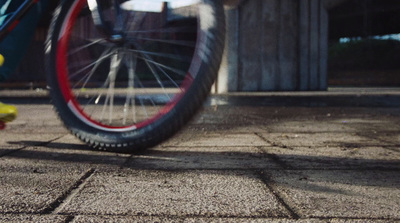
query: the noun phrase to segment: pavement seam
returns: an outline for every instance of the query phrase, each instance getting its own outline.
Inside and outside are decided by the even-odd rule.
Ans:
[[[181,215],[165,214],[146,214],[138,213],[136,214],[77,214],[74,218],[81,217],[100,217],[104,216],[111,217],[141,217],[158,218],[169,219],[180,220],[183,222],[188,219],[194,218],[199,219],[199,218],[206,219],[240,219],[244,220],[253,219],[294,219],[285,215],[286,216],[282,216],[255,215],[257,216],[249,215],[239,215],[217,214],[213,215],[205,214],[185,214]]]
[[[170,215],[140,215],[118,214],[108,214],[99,215],[83,214],[79,214],[74,216],[70,215],[64,215],[60,214],[56,215],[52,214],[41,214],[26,212],[14,212],[12,213],[1,213],[4,218],[6,214],[10,216],[15,216],[27,215],[39,217],[48,216],[64,216],[65,218],[64,223],[72,222],[79,217],[92,217],[96,218],[101,219],[105,217],[122,218],[128,218],[133,221],[134,220],[130,218],[140,217],[157,218],[175,220],[177,220],[173,222],[184,222],[191,219],[206,219],[212,222],[216,220],[223,220],[227,221],[232,220],[243,220],[246,222],[252,222],[248,220],[263,220],[263,219],[276,221],[285,220],[289,221],[292,220],[302,220],[306,222],[310,221],[327,222],[342,220],[345,222],[352,221],[360,221],[365,222],[376,221],[395,222],[399,222],[400,218],[371,217],[349,217],[327,216],[308,216],[303,218],[295,219],[289,217],[279,216],[274,217],[264,216],[217,216],[195,215],[186,215],[182,216]],[[146,220],[142,220],[142,222]]]
[[[346,221],[358,220],[361,221],[383,221],[392,222],[396,222],[400,221],[400,218],[394,218],[376,217],[349,217],[341,216],[343,217],[327,216],[308,216],[307,219],[316,219],[332,221],[333,220],[338,220],[338,219]]]
[[[368,135],[361,133],[355,133],[358,135],[362,137],[371,138],[378,141],[388,145],[378,145],[381,147],[388,150],[395,152],[400,152],[399,148],[400,146],[397,142],[393,142],[389,140],[386,140],[376,136]]]
[[[257,146],[256,148],[261,152],[269,159],[276,163],[277,165],[286,170],[287,169],[293,169],[293,167],[289,164],[284,161],[281,160],[277,155],[269,153],[266,151],[265,146]],[[281,146],[267,139],[259,133],[253,133],[257,136],[262,140],[268,144],[271,145],[281,147],[285,149],[289,148],[286,146]]]
[[[300,219],[301,217],[299,213],[294,209],[296,208],[291,207],[288,202],[287,203],[281,195],[279,191],[275,189],[275,183],[271,177],[262,170],[259,170],[258,173],[259,177],[266,186],[272,195],[273,195],[280,205],[281,205],[288,211],[290,218],[295,219]]]
[[[258,173],[259,176],[262,181],[266,186],[270,192],[275,198],[278,202],[280,204],[287,210],[289,214],[292,219],[299,219],[301,218],[300,214],[295,211],[295,209],[290,206],[283,198],[280,194],[275,188],[273,179],[262,170],[259,170]],[[269,159],[276,163],[278,166],[282,168],[284,172],[289,169],[294,169],[290,165],[283,161],[277,156],[275,154],[271,154],[266,151],[263,146],[258,146],[257,149],[261,152]],[[258,133],[253,133],[265,142],[270,145],[275,145],[275,143],[267,139],[260,134]]]
[[[49,204],[45,209],[40,212],[43,214],[61,214],[61,210],[73,199],[75,195],[79,193],[87,183],[89,179],[93,176],[96,170],[94,168],[90,168],[66,191],[59,197]]]

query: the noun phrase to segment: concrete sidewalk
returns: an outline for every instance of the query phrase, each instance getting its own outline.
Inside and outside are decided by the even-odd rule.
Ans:
[[[400,91],[396,89],[337,89],[328,92],[296,93],[267,93],[215,95],[210,98],[204,109],[180,134],[161,145],[138,155],[117,154],[90,150],[66,131],[52,110],[45,92],[10,91],[0,91],[0,101],[16,103],[20,111],[19,118],[0,133],[0,222],[188,222],[400,222]]]

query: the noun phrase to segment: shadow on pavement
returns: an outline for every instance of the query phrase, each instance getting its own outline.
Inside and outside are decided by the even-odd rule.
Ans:
[[[365,186],[377,186],[389,188],[398,188],[400,185],[399,177],[400,165],[400,160],[391,160],[369,159],[323,156],[286,154],[274,155],[275,159],[279,159],[279,161],[272,159],[270,154],[266,153],[240,152],[208,152],[190,151],[191,148],[179,151],[170,151],[169,148],[165,148],[150,150],[142,154],[120,156],[122,155],[106,152],[99,152],[89,151],[85,145],[62,143],[51,143],[44,148],[40,147],[36,148],[16,151],[8,153],[7,159],[17,159],[29,162],[46,164],[46,166],[58,165],[90,165],[98,168],[128,170],[149,170],[173,172],[197,171],[218,171],[222,174],[233,173],[239,171],[263,172],[268,175],[271,172],[279,172],[284,176],[291,172],[295,172],[302,176],[302,172],[318,172],[318,181],[345,184],[351,182],[352,185]],[[298,178],[293,186],[298,187],[305,187],[302,189],[317,191],[322,190],[326,192],[327,188],[315,186],[311,186],[306,183],[311,179],[303,176]],[[353,175],[340,174],[341,177],[332,177],[335,172],[357,172],[365,177],[358,178]],[[381,178],[378,173],[372,174],[376,172],[392,173],[394,177],[388,178]],[[26,141],[20,144],[27,146],[37,145],[45,142]]]

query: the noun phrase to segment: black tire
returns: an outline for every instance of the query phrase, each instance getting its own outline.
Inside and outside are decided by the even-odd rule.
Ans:
[[[55,110],[67,128],[75,135],[93,148],[118,152],[134,152],[154,146],[171,137],[184,126],[202,105],[209,92],[217,74],[222,55],[225,31],[222,1],[208,0],[198,0],[198,3],[189,7],[169,7],[166,14],[166,4],[162,11],[149,13],[146,9],[135,9],[135,1],[125,1],[132,6],[123,6],[125,26],[124,41],[112,41],[105,39],[103,35],[99,34],[93,24],[85,0],[67,0],[57,9],[51,25],[46,48],[46,65],[48,81]],[[132,110],[132,118],[128,120],[127,110]],[[107,120],[103,117],[106,110],[108,113]],[[113,21],[111,13],[108,20]]]

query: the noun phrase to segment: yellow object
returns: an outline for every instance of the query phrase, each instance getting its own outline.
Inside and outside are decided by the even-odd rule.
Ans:
[[[3,55],[1,53],[0,56],[0,67],[4,64],[4,60],[5,60]]]
[[[16,107],[11,105],[4,104],[0,102],[0,122],[2,122],[4,123],[13,121],[17,116],[18,112]]]

